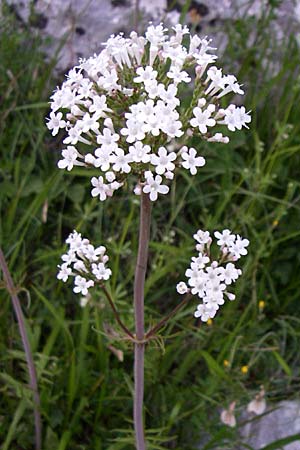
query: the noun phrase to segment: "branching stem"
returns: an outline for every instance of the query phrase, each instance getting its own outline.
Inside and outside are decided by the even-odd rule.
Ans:
[[[167,323],[172,317],[176,315],[179,310],[180,310],[187,304],[191,297],[191,294],[187,293],[182,302],[180,303],[165,317],[152,328],[147,332],[145,338],[148,339],[155,335],[163,326],[167,324]]]
[[[125,325],[122,321],[116,308],[113,300],[110,294],[106,288],[104,284],[102,284],[101,287],[113,311],[115,317],[118,323],[124,332],[134,340],[135,338],[133,334],[130,331]]]

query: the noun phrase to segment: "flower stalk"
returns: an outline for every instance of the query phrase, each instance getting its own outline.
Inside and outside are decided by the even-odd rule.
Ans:
[[[111,297],[111,296],[108,291],[104,284],[101,284],[101,288],[102,288],[105,295],[111,307],[117,322],[121,328],[125,333],[125,335],[129,336],[133,341],[135,339],[133,334],[130,331],[125,325],[122,321],[116,308],[114,302]]]
[[[141,193],[140,220],[139,241],[137,261],[135,270],[134,291],[135,330],[137,341],[134,346],[134,423],[136,446],[136,450],[145,450],[145,443],[143,419],[144,376],[144,354],[145,350],[144,333],[144,288],[147,265],[150,233],[151,211],[151,202],[148,195]]]
[[[151,338],[162,328],[168,323],[170,319],[176,315],[188,302],[191,298],[192,297],[190,293],[187,293],[185,297],[182,301],[182,302],[177,305],[170,313],[149,330],[146,334],[146,338],[147,340]]]

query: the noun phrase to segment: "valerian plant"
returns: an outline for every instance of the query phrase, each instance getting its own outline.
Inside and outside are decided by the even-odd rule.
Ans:
[[[217,58],[212,52],[209,40],[190,35],[188,28],[179,24],[169,30],[161,24],[157,26],[150,24],[143,38],[133,31],[127,39],[121,34],[109,38],[100,54],[80,61],[67,75],[66,81],[51,96],[51,110],[47,125],[54,136],[63,128],[66,135],[63,141],[66,146],[62,151],[62,157],[58,162],[58,168],[71,171],[75,165],[99,170],[99,176],[91,178],[91,195],[104,201],[122,188],[129,188],[141,199],[139,243],[134,282],[134,301],[135,331],[130,331],[121,320],[114,302],[105,285],[111,275],[105,246],[96,247],[75,231],[66,239],[69,249],[62,257],[58,278],[66,282],[70,276],[74,277],[74,292],[86,296],[89,290],[97,286],[101,287],[124,334],[134,343],[134,425],[137,450],[146,449],[143,420],[144,370],[144,356],[145,346],[180,308],[194,302],[193,295],[201,301],[195,309],[194,316],[204,321],[213,318],[226,299],[234,300],[235,295],[227,289],[243,273],[234,264],[243,255],[247,254],[248,241],[226,229],[213,233],[217,240],[216,246],[212,246],[212,239],[208,231],[199,230],[194,234],[197,252],[185,274],[189,281],[177,283],[177,292],[185,296],[168,315],[146,332],[144,322],[144,287],[148,256],[151,215],[151,206],[160,196],[168,194],[170,184],[178,170],[188,170],[193,177],[205,164],[205,160],[198,150],[187,145],[191,137],[198,138],[199,148],[202,140],[224,144],[230,142],[225,130],[235,131],[247,126],[251,119],[244,106],[229,104],[226,108],[220,107],[220,99],[231,93],[243,95],[243,91],[234,75],[225,75],[214,65]],[[182,101],[188,88],[192,87],[192,99],[187,105]]]

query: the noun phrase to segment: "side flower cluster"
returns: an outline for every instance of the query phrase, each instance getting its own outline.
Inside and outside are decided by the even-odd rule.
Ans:
[[[70,276],[74,277],[74,287],[73,291],[76,293],[80,293],[84,296],[88,296],[88,289],[100,282],[107,281],[111,275],[111,270],[105,266],[109,259],[109,258],[106,254],[106,248],[102,246],[95,248],[88,239],[82,237],[80,233],[73,231],[66,240],[66,242],[69,246],[68,252],[61,257],[63,263],[57,267],[59,267],[59,271],[57,275],[58,279],[66,282]]]
[[[245,108],[230,104],[225,108],[220,106],[220,99],[229,94],[244,94],[234,75],[225,75],[214,64],[217,58],[212,52],[209,40],[190,35],[188,28],[179,24],[169,30],[161,24],[157,26],[150,24],[144,36],[139,36],[133,31],[127,39],[121,34],[109,38],[100,54],[80,61],[67,75],[66,81],[51,96],[51,110],[47,125],[55,137],[61,129],[65,134],[64,143],[67,147],[62,150],[62,156],[57,167],[71,171],[75,165],[99,170],[99,175],[91,178],[92,189],[91,194],[103,201],[124,185],[125,180],[129,173],[134,174],[135,194],[148,193],[152,201],[156,200],[159,194],[167,194],[176,168],[182,167],[193,175],[205,164],[205,160],[195,148],[186,146],[186,137],[196,136],[210,142],[229,143],[229,137],[222,134],[219,129],[234,131],[247,126],[251,119]],[[194,92],[190,103],[183,102],[188,84]]]
[[[229,286],[233,284],[239,277],[242,273],[241,269],[237,268],[234,263],[242,256],[247,254],[248,239],[244,239],[238,235],[232,234],[230,230],[226,229],[221,232],[217,231],[214,233],[219,249],[217,260],[212,256],[211,251],[212,238],[209,232],[200,230],[193,236],[196,241],[197,256],[192,257],[190,267],[186,270],[185,274],[188,279],[187,284],[183,281],[177,284],[177,293],[182,294],[190,293],[197,296],[203,301],[197,307],[194,316],[205,322],[209,319],[214,318],[220,306],[224,304],[226,298],[231,301],[235,299],[235,295],[228,291]]]

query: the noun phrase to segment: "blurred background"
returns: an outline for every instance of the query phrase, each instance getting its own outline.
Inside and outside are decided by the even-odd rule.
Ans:
[[[129,450],[134,448],[132,429],[132,348],[123,342],[111,343],[104,332],[112,333],[113,317],[100,292],[95,292],[84,308],[71,288],[55,279],[66,236],[75,228],[95,244],[107,246],[113,275],[110,290],[127,326],[133,329],[132,283],[137,245],[139,202],[130,193],[123,192],[102,204],[90,196],[90,180],[80,172],[64,173],[57,168],[63,136],[52,137],[45,125],[50,95],[78,59],[101,51],[101,44],[113,33],[132,31],[137,17],[139,33],[143,33],[149,20],[171,26],[181,21],[201,36],[211,36],[218,57],[217,64],[244,84],[246,110],[253,110],[250,131],[235,133],[226,147],[199,141],[198,147],[208,163],[194,178],[179,172],[168,196],[154,204],[149,267],[146,289],[146,312],[149,326],[161,314],[169,312],[178,300],[175,285],[182,277],[193,250],[192,234],[199,228],[210,230],[228,228],[250,239],[249,255],[245,258],[244,273],[237,285],[237,301],[226,305],[215,319],[207,324],[196,323],[189,308],[178,315],[166,328],[164,345],[150,344],[146,351],[145,397],[148,449],[194,450],[199,449],[300,449],[300,294],[299,283],[300,261],[299,245],[300,201],[300,2],[291,0],[152,1],[142,0],[136,4],[129,0],[1,0],[0,5],[0,242],[16,285],[24,313],[38,377],[43,425],[43,450]],[[2,281],[0,307],[0,443],[2,450],[29,450],[34,448],[33,403],[23,348],[10,299]],[[264,386],[267,408],[262,417],[247,413],[247,405],[260,390]],[[220,415],[233,401],[235,405],[236,427],[229,427],[220,421]]]

